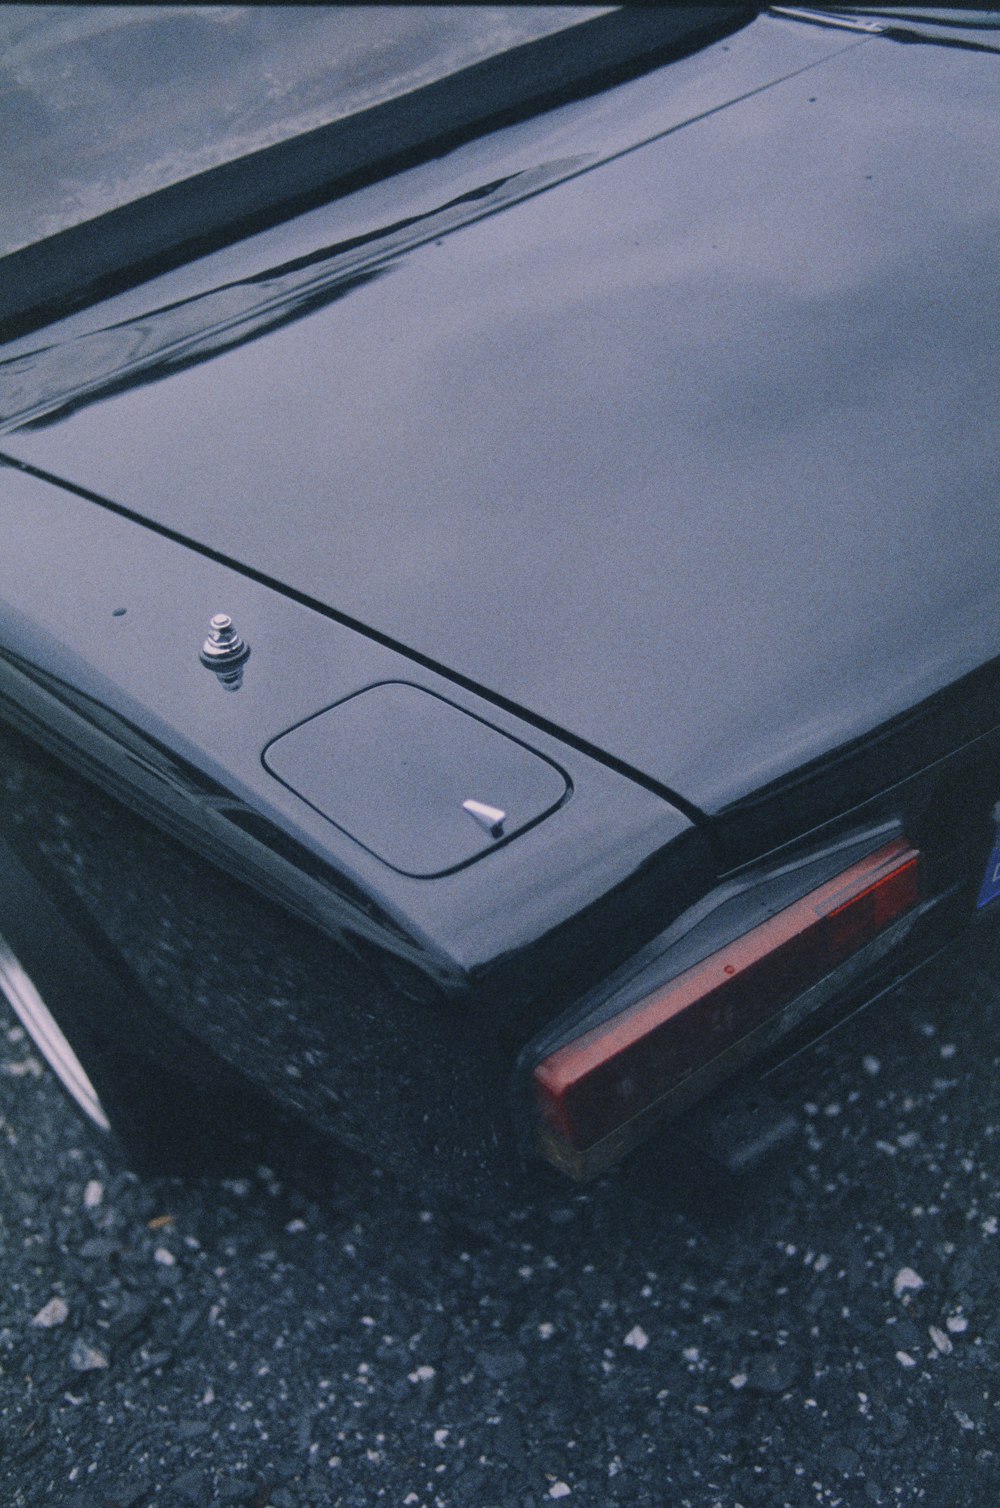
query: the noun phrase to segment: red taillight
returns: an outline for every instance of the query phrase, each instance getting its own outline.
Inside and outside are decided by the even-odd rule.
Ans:
[[[651,1110],[684,1080],[748,1034],[873,939],[920,900],[920,854],[901,838],[883,847],[639,1001],[544,1058],[534,1070],[534,1084],[548,1155],[573,1168],[575,1156],[618,1134],[627,1123]]]

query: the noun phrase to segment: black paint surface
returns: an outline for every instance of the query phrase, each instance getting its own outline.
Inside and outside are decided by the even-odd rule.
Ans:
[[[295,324],[7,442],[8,449],[276,578],[600,748],[707,811],[715,811],[900,713],[1000,651],[995,564],[1000,538],[994,404],[997,382],[995,230],[1000,204],[996,57],[848,37],[763,18],[730,41],[732,54],[774,36],[774,75],[786,48],[847,49],[743,102],[390,263],[388,272]],[[688,63],[714,66],[715,48]]]

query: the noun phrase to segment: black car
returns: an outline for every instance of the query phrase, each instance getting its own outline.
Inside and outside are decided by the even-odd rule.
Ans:
[[[306,37],[317,86],[294,118],[247,123],[216,78],[196,88],[207,44],[158,34],[117,75],[131,156],[119,166],[44,154],[50,198],[22,188],[27,228],[1,261],[0,926],[3,992],[91,1119],[148,1146],[243,1085],[433,1189],[504,1195],[540,1162],[585,1179],[732,1077],[745,1081],[917,967],[1000,895],[1000,624],[997,426],[1000,35],[991,14],[714,6],[539,12],[466,12],[458,47],[445,12],[396,13],[433,38],[428,62],[406,57],[374,100],[360,87],[340,110],[322,89],[337,35]],[[271,79],[280,26],[357,24],[366,11],[252,11],[237,56],[251,81]],[[163,106],[163,58],[190,87],[195,136],[154,164],[142,133]],[[149,26],[209,27],[205,12],[154,10]],[[683,1155],[668,1125],[654,1155]]]

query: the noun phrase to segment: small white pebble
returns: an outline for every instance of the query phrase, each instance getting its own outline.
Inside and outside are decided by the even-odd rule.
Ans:
[[[957,1051],[956,1044],[952,1043],[945,1043],[940,1046],[940,1055],[942,1059],[950,1059],[954,1057]]]
[[[929,1328],[929,1334],[932,1341],[937,1350],[943,1354],[950,1354],[953,1350],[953,1343],[947,1334],[936,1326],[932,1325]]]
[[[82,1340],[78,1339],[74,1344],[70,1354],[70,1365],[74,1370],[82,1373],[99,1370],[106,1369],[109,1364],[107,1356],[97,1348],[90,1346]]]
[[[962,1333],[966,1331],[968,1327],[968,1321],[964,1316],[958,1315],[948,1316],[945,1322],[947,1330],[953,1333]]]
[[[818,1273],[822,1273],[830,1266],[831,1258],[826,1254],[822,1253],[816,1257],[813,1266],[813,1270]]]
[[[981,1228],[985,1235],[996,1235],[998,1228],[998,1221],[996,1216],[991,1216],[982,1221]]]
[[[916,1366],[916,1360],[907,1352],[899,1349],[895,1354],[897,1361],[905,1368],[911,1368]]]
[[[31,1322],[33,1326],[41,1328],[51,1328],[62,1324],[68,1316],[69,1312],[66,1302],[60,1296],[53,1296],[35,1315]]]
[[[637,1323],[628,1333],[624,1338],[624,1345],[639,1351],[644,1350],[647,1346],[649,1342],[649,1338],[645,1331]]]
[[[700,1358],[700,1352],[698,1347],[690,1346],[683,1349],[682,1354],[685,1360],[691,1363],[697,1362]]]
[[[562,1481],[557,1481],[550,1487],[548,1495],[550,1498],[557,1499],[565,1498],[571,1494],[571,1489],[569,1485]]]
[[[412,1372],[408,1374],[408,1380],[412,1383],[418,1383],[432,1380],[436,1374],[436,1368],[425,1364],[419,1366]]]
[[[555,1325],[550,1322],[541,1322],[538,1326],[538,1335],[544,1340],[550,1339],[555,1334]]]
[[[305,1221],[299,1218],[295,1218],[286,1224],[285,1229],[286,1233],[293,1234],[297,1234],[306,1231],[307,1227]]]
[[[433,1438],[436,1445],[443,1446],[448,1439],[450,1431],[446,1428],[439,1428],[434,1430]]]
[[[904,1267],[897,1272],[893,1281],[893,1292],[895,1297],[900,1298],[905,1292],[918,1291],[924,1286],[924,1281],[912,1268]]]
[[[164,1247],[159,1247],[153,1252],[154,1260],[161,1265],[167,1267],[171,1267],[176,1264],[176,1259],[173,1253],[168,1249]]]
[[[83,1197],[84,1207],[90,1209],[95,1208],[102,1203],[104,1192],[104,1186],[99,1180],[89,1180],[85,1187]]]
[[[864,1055],[862,1062],[862,1066],[864,1071],[868,1076],[875,1077],[881,1072],[881,1061],[873,1055]]]
[[[2,1064],[2,1069],[5,1074],[13,1078],[24,1078],[30,1076],[37,1079],[41,1078],[44,1070],[40,1061],[32,1056],[20,1062],[7,1061]]]
[[[739,1390],[746,1386],[748,1379],[748,1375],[742,1372],[738,1372],[729,1379],[730,1384],[735,1390]]]
[[[209,1405],[215,1401],[215,1393],[213,1388],[210,1386],[205,1389],[200,1402],[204,1405]]]

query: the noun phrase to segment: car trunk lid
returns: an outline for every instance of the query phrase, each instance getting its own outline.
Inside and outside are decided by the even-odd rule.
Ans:
[[[7,437],[5,450],[299,594],[572,738],[711,815],[885,724],[1000,652],[996,562],[1000,541],[994,411],[998,379],[995,226],[1000,204],[994,57],[856,42],[823,65],[449,235],[367,268],[260,339],[226,342],[211,361],[171,360],[114,394]],[[323,706],[322,667],[312,666],[318,707]]]

